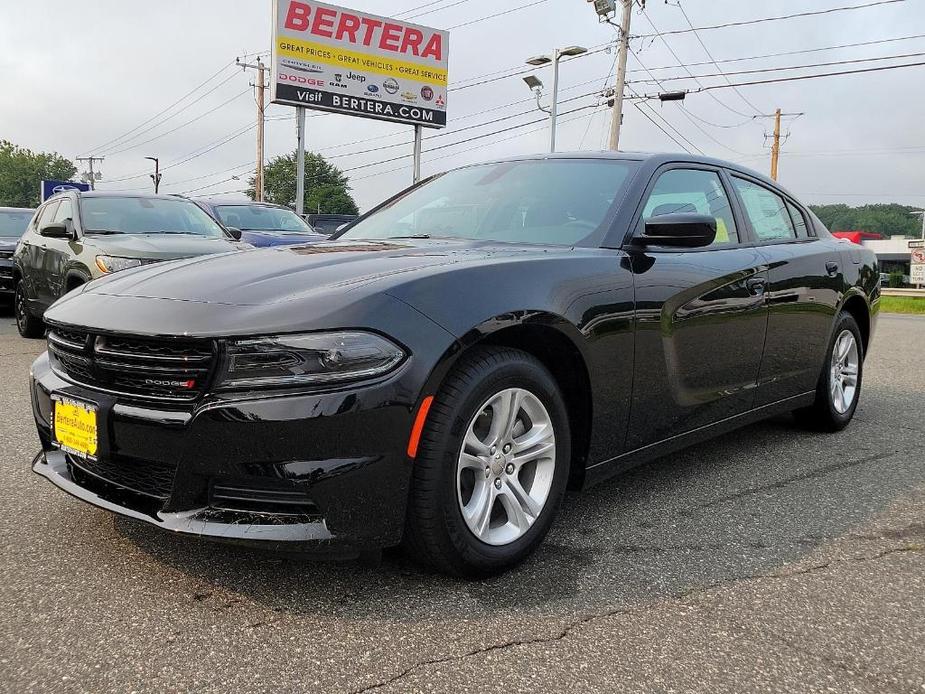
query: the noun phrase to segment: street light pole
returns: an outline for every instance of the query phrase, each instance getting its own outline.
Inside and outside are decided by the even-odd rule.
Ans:
[[[159,186],[162,176],[159,171],[159,159],[156,157],[145,157],[145,159],[153,161],[155,166],[155,173],[150,175],[150,176],[154,184],[154,191],[157,195],[159,191]]]
[[[555,154],[556,148],[556,136],[557,124],[558,102],[559,64],[561,56],[560,50],[556,48],[553,54],[553,74],[552,101],[550,111],[550,152]]]
[[[558,102],[559,61],[564,57],[573,57],[586,53],[588,49],[580,46],[571,46],[563,49],[556,48],[551,56],[547,55],[536,56],[527,60],[527,64],[537,66],[545,65],[551,63],[553,68],[552,105],[548,111],[550,115],[550,152],[556,152],[556,146]],[[529,75],[523,79],[531,89],[536,93],[538,106],[541,111],[547,112],[540,103],[542,84],[535,76]]]

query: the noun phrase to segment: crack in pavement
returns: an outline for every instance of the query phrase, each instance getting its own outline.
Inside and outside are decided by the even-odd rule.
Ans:
[[[837,565],[860,562],[875,561],[890,555],[925,551],[925,544],[890,548],[871,555],[829,561],[801,569],[784,572],[741,576],[695,588],[642,607],[630,608],[623,608],[587,615],[569,623],[552,636],[521,639],[511,639],[503,642],[477,648],[461,654],[443,656],[414,663],[393,676],[362,688],[353,690],[350,694],[364,694],[396,683],[417,671],[432,665],[464,660],[472,657],[519,646],[524,646],[561,641],[569,636],[571,632],[581,626],[597,620],[623,615],[636,615],[665,607],[666,603],[683,601],[689,598],[740,583],[771,579],[784,579],[816,573]]]
[[[900,449],[869,456],[856,460],[844,461],[825,466],[764,485],[746,489],[713,500],[682,511],[681,515],[689,516],[695,511],[701,510],[756,494],[781,489],[793,483],[817,479],[832,473],[837,472],[873,462],[878,462],[908,451],[910,449]]]
[[[899,687],[898,683],[888,681],[879,673],[873,672],[863,668],[854,669],[851,665],[831,657],[826,654],[814,651],[765,627],[763,632],[787,647],[822,662],[848,674],[855,678],[870,681],[878,685],[883,692],[889,690],[900,694],[906,690]]]

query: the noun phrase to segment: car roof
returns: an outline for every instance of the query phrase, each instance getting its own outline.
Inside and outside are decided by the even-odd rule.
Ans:
[[[0,207],[0,212],[34,212],[36,208],[12,207]]]
[[[626,151],[579,151],[569,152],[545,153],[510,157],[482,162],[492,164],[521,161],[552,159],[617,160],[644,162],[655,168],[668,163],[688,163],[727,168],[757,179],[768,185],[788,193],[796,199],[796,196],[778,183],[772,180],[765,175],[752,169],[730,161],[705,156],[681,153],[634,152]],[[480,165],[477,163],[458,168],[465,168]]]
[[[273,203],[245,200],[241,201],[210,198],[207,198],[196,201],[213,207],[218,206],[255,206],[268,207],[292,211],[289,207]]]
[[[73,189],[69,189],[55,194],[46,199],[45,202],[66,197],[75,196],[79,198],[114,198],[164,200],[189,200],[181,196],[165,194],[128,193],[102,190],[96,191],[81,191]]]

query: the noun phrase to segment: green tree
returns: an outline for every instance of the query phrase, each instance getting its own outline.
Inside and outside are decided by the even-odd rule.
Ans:
[[[358,214],[358,207],[351,194],[348,177],[335,166],[328,162],[320,155],[307,152],[305,156],[305,186],[304,207],[305,213]],[[276,157],[266,164],[264,172],[265,181],[264,186],[265,198],[268,202],[294,207],[296,199],[296,152],[286,155]],[[255,199],[255,179],[251,176],[247,193],[251,199]]]
[[[36,153],[5,140],[0,140],[0,206],[23,207],[37,207],[40,202],[40,181],[49,179],[58,180],[70,180],[77,171],[72,162],[55,153]]]
[[[894,203],[888,204],[872,204],[853,207],[844,204],[822,205],[811,206],[812,210],[830,231],[858,230],[880,234],[887,238],[894,235],[917,237],[921,234],[921,218],[912,214],[917,208]]]

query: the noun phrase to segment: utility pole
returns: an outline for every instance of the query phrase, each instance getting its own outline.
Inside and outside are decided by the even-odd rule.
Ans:
[[[623,107],[626,78],[627,61],[629,49],[630,27],[634,0],[620,0],[622,5],[622,15],[617,59],[616,80],[614,91],[614,100],[609,142],[609,149],[618,151],[623,117]]]
[[[159,171],[159,158],[155,157],[145,157],[145,159],[150,160],[154,162],[155,170],[154,174],[151,174],[150,176],[154,184],[154,192],[156,196],[159,191],[159,186],[162,176]]]
[[[300,106],[296,108],[297,143],[296,190],[296,213],[301,217],[304,211],[305,183],[305,108]]]
[[[91,155],[87,157],[79,157],[75,160],[79,162],[88,162],[89,173],[85,174],[91,190],[95,190],[95,182],[97,175],[94,170],[94,162],[98,161],[100,162],[104,161],[104,157],[95,157]]]
[[[256,163],[255,188],[255,199],[260,202],[264,201],[264,161],[265,139],[265,92],[266,86],[265,75],[270,69],[262,63],[259,57],[256,64],[249,64],[236,59],[236,63],[244,69],[255,69],[257,74],[255,86],[256,90],[257,120]]]
[[[771,152],[771,168],[770,175],[772,180],[778,181],[778,169],[780,150],[781,120],[782,113],[780,107],[774,112],[775,122],[773,141]]]

